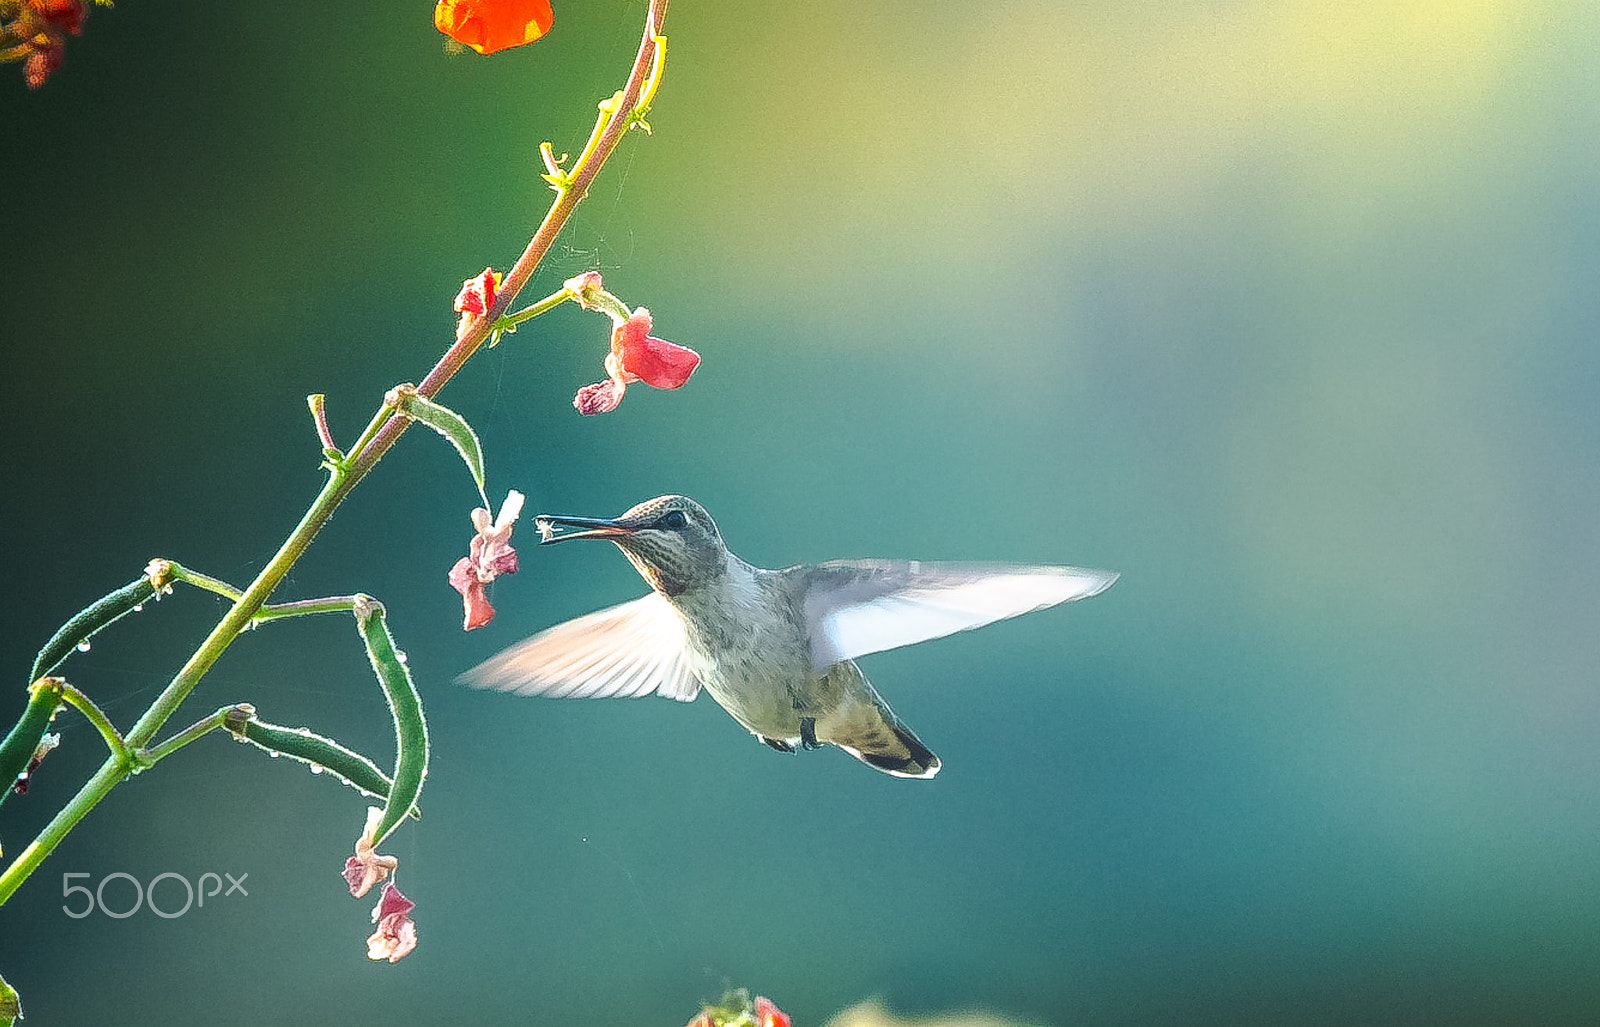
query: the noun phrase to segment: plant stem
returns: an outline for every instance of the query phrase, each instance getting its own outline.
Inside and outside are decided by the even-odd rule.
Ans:
[[[347,462],[330,468],[329,479],[288,538],[126,736],[125,751],[112,754],[83,787],[0,876],[0,904],[4,903],[75,825],[133,769],[127,749],[140,750],[155,735],[236,637],[255,619],[274,590],[331,517],[334,510],[412,423],[386,406],[377,413]],[[503,280],[494,305],[449,348],[417,388],[419,394],[432,399],[491,334],[495,322],[524,287],[628,128],[655,66],[658,38],[668,0],[650,0],[642,41],[624,90],[614,99],[616,110],[585,149],[586,159],[574,171],[569,187],[560,191],[525,250]]]
[[[143,751],[139,754],[147,767],[214,730],[223,726],[229,714],[239,707],[234,706],[224,707],[154,747]]]
[[[573,293],[564,288],[519,311],[503,316],[494,327],[503,330],[514,330],[516,326],[534,317],[549,311],[562,303],[576,298]]]
[[[386,402],[375,414],[354,445],[349,449],[348,453],[353,455],[362,451],[373,439],[382,428],[391,421],[396,412],[395,408]]]
[[[629,115],[638,105],[654,64],[659,32],[668,5],[667,0],[650,0],[644,34],[633,66],[617,106],[617,113],[609,119],[592,147],[585,147],[590,155],[583,165],[575,168],[569,186],[558,195],[522,255],[503,278],[494,304],[446,353],[417,388],[418,393],[432,399],[489,336],[495,321],[504,313],[547,254],[556,237],[629,127]],[[387,449],[405,428],[391,419],[371,441],[353,450],[352,470],[368,468]]]
[[[355,596],[336,596],[316,599],[300,600],[264,606],[252,619],[256,624],[284,618],[325,613],[348,613],[354,608]]]
[[[353,609],[355,600],[353,595],[300,600],[265,605],[253,616],[252,621],[257,624],[290,617],[339,612],[348,613]],[[237,601],[243,594],[241,590],[222,580],[191,570],[172,561],[168,561],[173,578],[229,599]]]
[[[87,695],[64,681],[61,686],[61,699],[81,712],[102,735],[114,757],[120,757],[132,765],[133,757],[123,737],[96,704]]]
[[[109,758],[41,833],[23,850],[0,877],[0,903],[5,901],[60,841],[128,771],[116,756]]]

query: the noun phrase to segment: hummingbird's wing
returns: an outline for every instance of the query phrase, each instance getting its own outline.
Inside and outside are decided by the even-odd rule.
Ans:
[[[657,694],[680,701],[693,701],[702,685],[686,665],[684,623],[664,598],[653,592],[641,598],[562,623],[520,642],[460,676],[458,680],[474,687],[553,697],[632,697]]]
[[[1118,578],[1117,573],[1064,566],[898,561],[830,561],[803,571],[804,607],[810,633],[814,669],[821,670],[843,660],[943,636],[1102,592]]]

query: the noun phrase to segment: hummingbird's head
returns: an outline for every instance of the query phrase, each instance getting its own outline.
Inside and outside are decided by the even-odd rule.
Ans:
[[[613,520],[540,514],[534,521],[541,535],[541,545],[581,538],[605,538],[615,543],[655,591],[673,597],[714,580],[726,572],[727,551],[716,525],[706,510],[693,500],[681,495],[666,495],[640,503]]]

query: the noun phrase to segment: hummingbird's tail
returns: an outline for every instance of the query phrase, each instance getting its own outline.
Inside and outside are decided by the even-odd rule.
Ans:
[[[816,740],[837,746],[867,765],[893,776],[911,778],[932,778],[938,771],[942,763],[892,711],[851,661],[844,661],[833,668],[833,674],[847,668],[855,674],[861,688],[846,688],[843,702],[835,709],[815,721]]]

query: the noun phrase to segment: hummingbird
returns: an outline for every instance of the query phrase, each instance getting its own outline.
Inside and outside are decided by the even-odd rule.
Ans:
[[[730,552],[708,511],[687,496],[666,495],[638,504],[614,519],[540,515],[535,520],[543,545],[577,539],[605,539],[615,544],[652,588],[643,597],[559,624],[516,644],[460,676],[471,686],[550,697],[633,697],[655,694],[687,703],[705,691],[734,719],[769,747],[785,753],[832,744],[875,769],[900,778],[932,778],[942,763],[892,711],[854,662],[860,656],[947,635],[1102,592],[1119,577],[1111,572],[1064,566],[869,560],[842,560],[777,569],[755,567]]]

